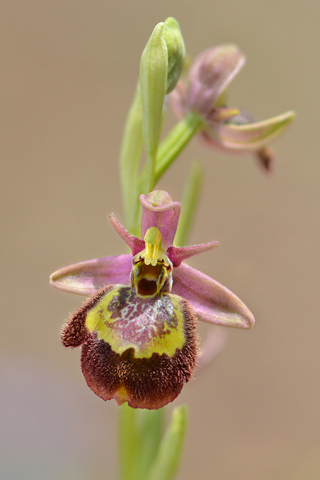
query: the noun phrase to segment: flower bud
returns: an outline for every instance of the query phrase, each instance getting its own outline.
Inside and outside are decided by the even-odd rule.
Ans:
[[[147,163],[148,167],[147,183],[146,190],[151,190],[154,182],[154,173],[157,150],[160,140],[162,128],[163,106],[165,95],[173,90],[180,76],[184,63],[185,49],[179,26],[175,19],[170,17],[164,22],[157,24],[142,54],[140,65],[140,84],[143,116],[142,122],[144,141],[148,159]]]
[[[185,56],[185,47],[183,39],[178,22],[172,17],[170,17],[165,20],[163,29],[162,34],[167,46],[168,56],[167,86],[166,93],[170,93],[175,87],[179,79],[182,72],[184,66]]]

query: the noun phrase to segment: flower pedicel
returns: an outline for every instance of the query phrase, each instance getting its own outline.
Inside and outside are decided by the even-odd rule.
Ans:
[[[174,400],[179,394],[184,384],[191,379],[197,362],[198,344],[196,329],[196,319],[219,325],[248,329],[255,323],[251,313],[238,297],[216,281],[184,263],[187,258],[217,246],[217,241],[186,247],[174,247],[173,243],[181,208],[180,203],[173,201],[167,192],[157,190],[139,197],[143,207],[142,224],[142,240],[129,234],[111,214],[110,221],[117,232],[130,248],[133,253],[87,261],[58,270],[51,277],[51,284],[60,290],[92,296],[69,319],[62,331],[62,343],[67,347],[82,347],[81,366],[88,385],[98,396],[105,400],[116,399],[119,405],[126,402],[133,408],[157,409]]]

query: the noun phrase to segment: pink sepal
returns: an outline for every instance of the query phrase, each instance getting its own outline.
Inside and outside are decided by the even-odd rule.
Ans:
[[[172,245],[177,228],[181,210],[181,204],[178,202],[173,202],[171,197],[166,191],[156,190],[147,195],[141,194],[139,198],[142,205],[141,237],[144,238],[146,232],[150,227],[154,227],[158,228],[162,236],[162,248],[165,250]]]
[[[199,320],[207,323],[238,328],[247,329],[251,328],[254,323],[254,318],[251,312],[239,298],[224,286],[201,272],[184,263],[173,270],[173,285],[172,292],[188,300],[192,304],[196,311]]]
[[[200,53],[191,64],[189,72],[189,94],[188,98],[189,108],[198,112],[205,116],[209,113],[221,94],[223,93],[232,80],[242,67],[246,60],[244,55],[234,44],[224,44],[207,49]]]
[[[51,285],[60,290],[71,293],[82,295],[90,295],[99,289],[109,284],[120,284],[129,285],[130,281],[130,275],[132,267],[132,254],[123,254],[125,255],[104,257],[82,262],[62,268],[53,273],[50,278]]]

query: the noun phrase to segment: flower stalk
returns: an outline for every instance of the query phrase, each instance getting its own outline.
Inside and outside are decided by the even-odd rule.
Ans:
[[[119,408],[119,434],[118,438],[119,444],[119,464],[120,480],[149,480],[148,474],[154,459],[156,457],[163,433],[164,410],[162,409],[152,411],[131,409],[126,403]]]
[[[197,113],[191,112],[189,114],[173,127],[159,146],[155,167],[154,178],[154,184],[152,185],[152,189],[154,188],[164,174],[170,167],[179,155],[186,147],[194,136],[203,125],[203,120]],[[147,175],[147,169],[145,168],[142,173],[140,183],[140,190],[143,191],[143,185],[145,184]]]

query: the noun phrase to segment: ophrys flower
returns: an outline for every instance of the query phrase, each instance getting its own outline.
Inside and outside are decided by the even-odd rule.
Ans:
[[[213,242],[187,247],[174,247],[173,243],[181,208],[179,202],[173,202],[169,194],[162,191],[153,191],[147,196],[141,195],[140,199],[143,208],[142,223],[142,240],[129,234],[117,221],[113,215],[109,215],[112,225],[131,250],[131,254],[96,259],[63,268],[51,275],[51,284],[60,289],[77,294],[92,294],[79,310],[72,315],[62,331],[62,343],[68,347],[82,346],[81,363],[83,373],[90,388],[104,400],[115,398],[119,405],[127,401],[131,407],[154,409],[162,407],[176,398],[185,383],[191,379],[197,362],[198,346],[196,331],[196,320],[232,327],[249,328],[253,325],[254,319],[251,313],[239,298],[219,283],[183,262],[190,256],[209,250],[218,244]]]

